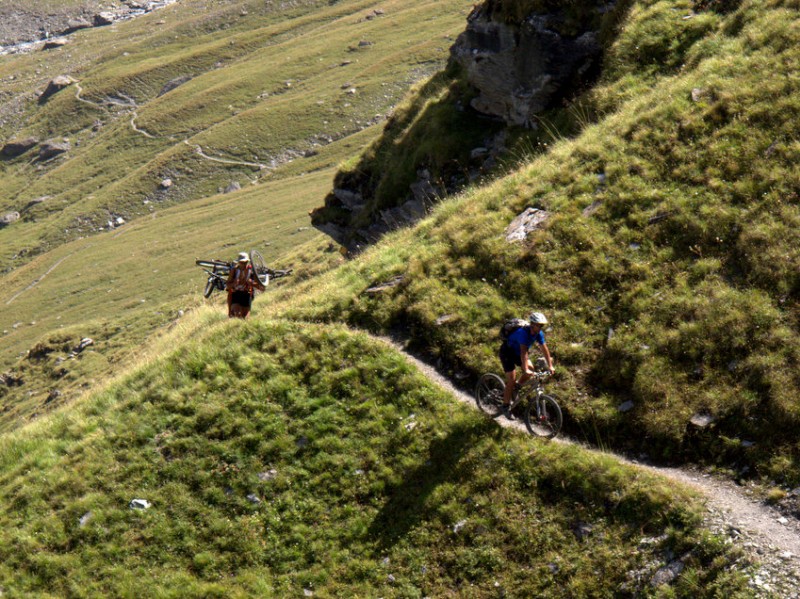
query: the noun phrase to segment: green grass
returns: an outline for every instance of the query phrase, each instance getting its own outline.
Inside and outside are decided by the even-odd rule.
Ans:
[[[637,2],[611,49],[601,84],[579,100],[599,117],[574,139],[558,139],[546,152],[495,183],[447,202],[415,229],[398,233],[358,260],[318,282],[291,289],[283,313],[297,318],[342,321],[379,331],[402,329],[414,345],[440,359],[453,373],[476,375],[500,367],[495,356],[497,323],[535,308],[546,312],[553,323],[547,339],[562,373],[554,386],[566,409],[568,429],[591,442],[630,449],[663,459],[752,466],[756,476],[794,486],[800,479],[800,455],[794,435],[800,414],[798,368],[798,263],[796,227],[800,182],[795,164],[800,106],[794,74],[799,60],[795,8],[780,2],[743,2],[739,11],[723,15],[709,10],[683,20],[690,3]],[[507,244],[501,236],[507,223],[527,206],[547,209],[551,215],[545,227],[521,245]],[[404,274],[403,285],[379,295],[363,294],[366,287]],[[694,413],[712,414],[715,424],[702,432],[688,423]],[[630,399],[635,410],[623,414],[615,408]],[[445,313],[458,316],[445,326],[435,324]],[[675,62],[655,60],[666,52]],[[759,74],[773,73],[768,83]]]
[[[0,580],[6,594],[209,596],[287,596],[311,590],[318,596],[482,596],[503,592],[512,595],[612,597],[626,584],[630,592],[646,588],[647,580],[630,580],[626,573],[638,568],[651,573],[669,552],[687,556],[687,568],[676,594],[747,596],[740,577],[726,572],[727,551],[696,529],[699,519],[691,497],[648,475],[572,447],[530,443],[452,402],[388,347],[340,327],[264,323],[211,325],[206,318],[201,331],[174,353],[142,367],[100,395],[0,440],[0,523]],[[127,508],[132,498],[145,498],[153,504],[144,512]],[[583,540],[571,530],[580,525],[593,527]],[[655,545],[639,546],[641,537],[662,535]]]
[[[565,410],[567,431],[601,446],[638,450],[669,460],[753,466],[754,474],[783,484],[797,480],[797,288],[793,225],[797,206],[796,22],[792,3],[744,1],[737,13],[709,10],[683,20],[692,3],[636,2],[609,51],[604,79],[567,110],[548,116],[554,123],[506,175],[445,202],[416,227],[398,232],[346,264],[326,238],[307,229],[307,214],[329,190],[335,164],[357,165],[363,148],[373,154],[427,110],[435,123],[452,115],[447,88],[435,78],[436,94],[410,99],[397,115],[405,124],[371,146],[379,131],[356,125],[391,106],[409,80],[440,67],[451,35],[462,28],[467,4],[445,14],[439,2],[392,4],[383,19],[362,20],[372,3],[299,4],[279,15],[260,3],[214,3],[201,12],[193,2],[159,13],[163,27],[144,20],[118,26],[126,35],[82,32],[71,55],[28,56],[0,65],[21,75],[7,90],[26,94],[56,72],[79,67],[86,99],[125,88],[143,104],[136,124],[158,137],[134,136],[122,113],[93,134],[94,109],[63,92],[41,107],[10,111],[4,132],[50,134],[67,127],[80,143],[73,159],[38,167],[23,160],[0,163],[0,174],[10,203],[57,191],[52,206],[1,232],[1,254],[30,250],[2,279],[3,365],[27,379],[0,398],[0,586],[7,595],[288,596],[312,589],[316,596],[616,596],[745,597],[750,593],[731,566],[739,556],[699,528],[700,508],[690,493],[604,456],[503,431],[434,387],[392,350],[346,326],[381,332],[400,329],[454,375],[496,370],[496,329],[503,318],[541,308],[553,321],[547,337],[560,373],[551,386]],[[257,300],[250,322],[225,322],[221,296],[206,306],[197,298],[203,281],[194,257],[228,257],[266,244],[270,264],[296,267],[295,276]],[[306,121],[326,121],[347,136],[269,174],[199,161],[183,137],[226,159],[266,160],[273,147],[307,149]],[[60,233],[68,219],[137,205],[152,197],[153,214],[103,234]],[[547,209],[551,219],[523,245],[508,245],[501,234],[513,216],[529,205]],[[685,556],[687,568],[671,588],[651,589],[651,574],[674,556]],[[164,82],[190,66],[196,78],[161,99],[153,99]],[[177,197],[148,196],[164,175],[175,179]],[[695,410],[712,414],[716,422],[703,432],[686,425]],[[78,357],[58,363],[83,335],[97,342]],[[403,284],[378,296],[365,289],[402,274]],[[240,193],[214,195],[234,177],[245,185]],[[127,508],[133,497],[153,502],[146,512]],[[593,528],[583,541],[573,533],[583,522]],[[398,154],[411,165],[415,147],[411,143]],[[353,83],[360,92],[344,99],[343,83]],[[623,415],[615,407],[629,398],[635,409]],[[435,153],[451,141],[438,139],[424,150]],[[410,41],[410,49],[390,44],[396,35]],[[377,43],[349,51],[363,36]]]
[[[180,320],[179,311],[187,312],[206,302],[224,312],[224,298],[218,293],[204,303],[201,296],[206,276],[194,263],[196,258],[232,260],[240,250],[258,249],[273,268],[297,267],[300,276],[303,265],[282,257],[299,245],[327,246],[322,236],[308,227],[306,214],[328,187],[331,170],[326,170],[246,188],[238,192],[197,201],[162,211],[154,211],[152,217],[98,236],[69,243],[34,260],[6,276],[0,300],[5,309],[0,312],[0,329],[3,341],[3,365],[24,378],[27,384],[17,388],[2,388],[4,404],[14,406],[0,417],[0,429],[18,426],[32,416],[68,402],[76,394],[126,363],[155,332]],[[95,339],[95,346],[77,358],[62,362],[83,337]],[[23,356],[38,343],[54,350],[38,361]],[[47,402],[47,397],[54,388],[63,394],[56,403]],[[262,309],[263,298],[255,303],[255,313]]]
[[[365,128],[377,116],[381,119],[412,82],[442,67],[449,43],[443,36],[455,34],[460,29],[468,2],[383,2],[384,17],[366,20],[375,2],[298,2],[284,10],[244,0],[234,3],[215,3],[207,9],[196,3],[182,3],[114,27],[78,32],[68,48],[0,60],[0,73],[7,95],[0,111],[9,114],[1,130],[4,138],[39,137],[69,137],[74,148],[67,156],[42,164],[32,160],[34,153],[0,163],[3,209],[18,210],[37,197],[50,196],[49,200],[24,213],[24,221],[0,232],[0,268],[9,269],[42,252],[79,237],[95,234],[113,212],[130,220],[147,214],[145,200],[169,205],[208,196],[235,179],[261,179],[278,176],[269,170],[209,162],[195,154],[195,145],[222,159],[273,165]],[[43,87],[51,77],[65,72],[80,80],[84,103],[77,98],[75,85],[62,91],[40,106],[31,91]],[[136,133],[131,126],[131,108],[91,105],[123,93],[139,104],[136,125],[153,137]],[[171,78],[189,75],[192,80],[160,98],[158,93]],[[158,189],[164,177],[176,183],[168,192]],[[358,91],[353,97],[345,92],[345,83]],[[372,42],[370,46],[358,47],[361,40]]]
[[[0,162],[1,207],[20,210],[29,200],[48,194],[49,200],[23,213],[23,220],[0,231],[0,264],[7,269],[2,294],[0,371],[22,375],[26,385],[1,389],[3,405],[11,406],[0,419],[0,429],[9,429],[64,404],[124,364],[152,334],[198,304],[203,275],[192,263],[198,257],[232,258],[240,249],[260,248],[271,265],[293,267],[301,278],[337,257],[320,235],[309,229],[307,213],[320,203],[329,188],[333,166],[356,154],[379,133],[371,119],[384,114],[413,80],[442,65],[448,42],[430,32],[448,28],[454,33],[463,17],[432,2],[383,4],[384,18],[365,20],[373,4],[302,2],[280,12],[258,3],[215,3],[205,8],[189,1],[116,26],[76,33],[67,49],[0,60],[8,110],[22,97],[22,112],[9,115],[2,132],[9,138],[70,132],[73,157],[39,165],[28,156]],[[131,130],[130,112],[116,107],[100,109],[77,100],[75,86],[63,91],[41,107],[24,94],[64,71],[80,79],[84,99],[95,102],[121,91],[139,102],[137,126],[157,137],[149,139]],[[317,152],[266,170],[206,161],[194,153],[194,144],[218,159],[266,162],[288,150]],[[88,335],[98,343],[86,355],[61,365],[69,348]],[[165,81],[187,72],[195,78],[161,98],[156,97]],[[25,359],[25,353],[38,344],[60,348],[38,362]],[[128,222],[121,230],[99,232],[111,215],[123,215]],[[285,261],[285,253],[310,243],[311,256]],[[227,197],[216,195],[233,180],[244,189]],[[157,189],[165,176],[175,181],[168,193]],[[361,38],[375,45],[351,52]],[[341,84],[350,83],[359,93],[347,95]],[[96,118],[105,124],[96,132],[91,129]],[[55,400],[46,401],[53,390],[63,394]]]

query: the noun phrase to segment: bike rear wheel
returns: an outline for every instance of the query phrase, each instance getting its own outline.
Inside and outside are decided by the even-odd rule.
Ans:
[[[505,388],[505,381],[499,376],[492,373],[488,373],[481,376],[476,387],[475,396],[476,402],[479,409],[493,418],[497,417],[501,413]]]
[[[209,298],[212,294],[216,286],[215,281],[213,277],[208,277],[203,293],[203,298]]]
[[[557,402],[553,397],[543,394],[540,398],[531,400],[528,404],[525,413],[525,423],[529,432],[533,435],[545,438],[554,438],[560,431],[562,426],[563,420],[561,409]]]

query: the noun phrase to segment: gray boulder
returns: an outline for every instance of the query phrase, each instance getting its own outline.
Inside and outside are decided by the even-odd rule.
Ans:
[[[25,153],[39,143],[38,139],[34,137],[29,137],[21,140],[13,140],[6,143],[0,151],[4,157],[16,157]]]
[[[656,587],[667,584],[673,583],[684,569],[686,564],[680,559],[678,559],[671,562],[657,571],[651,579],[650,583],[652,587]]]
[[[65,75],[60,75],[51,80],[39,99],[41,103],[55,94],[76,82],[72,77]]]
[[[135,498],[130,501],[129,506],[130,509],[144,510],[148,509],[152,505],[149,501],[145,499]]]
[[[69,39],[62,37],[50,39],[45,42],[43,46],[43,50],[57,49],[66,45],[69,43]]]
[[[85,19],[81,18],[74,19],[67,20],[67,26],[64,32],[66,34],[72,33],[81,29],[91,28],[92,24]]]
[[[546,211],[529,207],[522,213],[516,217],[506,229],[506,241],[511,242],[522,241],[526,239],[529,234],[535,230],[540,228],[549,217],[549,213]]]
[[[94,16],[93,22],[95,26],[107,26],[113,24],[115,20],[115,15],[110,12],[101,12]]]
[[[67,140],[49,140],[42,143],[39,152],[39,160],[47,160],[67,152],[71,149],[71,143]]]
[[[233,181],[224,189],[224,193],[226,194],[235,192],[241,190],[241,185],[237,182],[239,181]]]
[[[20,216],[19,212],[13,211],[15,212],[10,212],[0,217],[0,228],[7,226],[19,220]]]

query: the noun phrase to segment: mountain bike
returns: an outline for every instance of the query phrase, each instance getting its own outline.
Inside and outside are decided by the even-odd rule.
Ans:
[[[549,371],[535,372],[533,377],[521,385],[516,383],[509,409],[511,411],[524,400],[528,400],[524,415],[524,421],[529,432],[533,435],[545,438],[553,438],[560,432],[563,421],[561,409],[555,398],[544,393],[544,383],[550,376]],[[506,385],[503,378],[493,373],[487,373],[481,376],[476,387],[475,396],[476,402],[480,410],[494,418],[502,413],[504,393]]]
[[[205,298],[209,298],[215,290],[224,291],[229,273],[236,263],[216,259],[208,260],[198,259],[195,263],[203,268],[204,272],[208,275],[206,284],[204,288],[203,295]],[[258,250],[253,250],[249,253],[250,261],[254,273],[263,285],[267,286],[270,279],[275,279],[290,275],[293,273],[292,269],[282,270],[278,270],[267,267],[261,254]]]

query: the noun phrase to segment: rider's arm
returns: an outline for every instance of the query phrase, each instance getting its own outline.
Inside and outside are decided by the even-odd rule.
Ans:
[[[527,346],[520,344],[520,358],[523,374],[527,375],[532,374],[531,363],[529,359],[529,349]]]
[[[554,369],[551,355],[547,346],[546,343],[541,345],[542,351],[545,358],[547,362],[550,373],[552,374],[554,373]]]
[[[228,278],[226,284],[226,290],[230,292],[231,291],[233,290],[233,284],[235,276],[235,267],[234,267],[229,270]]]

